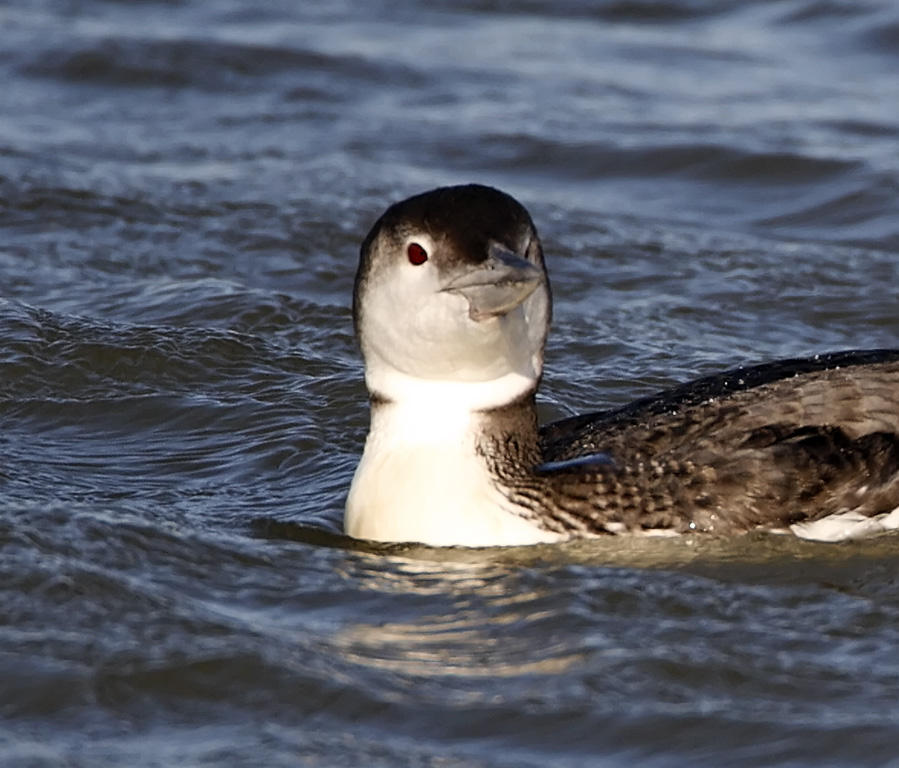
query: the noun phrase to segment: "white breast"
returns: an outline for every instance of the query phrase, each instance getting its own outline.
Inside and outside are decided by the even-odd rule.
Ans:
[[[415,541],[437,546],[459,545],[470,546],[520,545],[559,540],[561,536],[544,530],[523,517],[494,485],[485,465],[474,449],[482,415],[471,409],[474,384],[460,387],[459,383],[430,382],[425,386],[417,379],[401,401],[377,406],[373,411],[371,427],[360,464],[357,468],[347,501],[345,530],[352,537],[384,541]]]

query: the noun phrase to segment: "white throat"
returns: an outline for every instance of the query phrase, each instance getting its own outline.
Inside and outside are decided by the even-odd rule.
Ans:
[[[427,410],[435,407],[455,416],[500,407],[515,401],[537,388],[537,373],[512,371],[493,379],[482,381],[464,381],[420,378],[399,371],[387,364],[370,362],[366,368],[365,377],[367,388],[374,396],[402,406],[404,410]]]
[[[384,541],[415,541],[438,546],[456,545],[475,546],[516,545],[558,540],[558,535],[543,530],[522,515],[496,486],[476,448],[483,421],[491,417],[482,411],[515,401],[536,388],[536,377],[511,372],[493,380],[477,382],[418,379],[385,366],[369,366],[365,376],[370,390],[378,396],[389,398],[389,402],[375,402],[372,408],[371,424],[362,458],[354,477],[346,506],[345,529],[352,537]]]

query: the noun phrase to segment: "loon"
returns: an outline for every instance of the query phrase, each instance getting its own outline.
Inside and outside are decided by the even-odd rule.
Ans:
[[[390,206],[364,239],[353,295],[354,326],[365,364],[365,380],[370,396],[370,430],[345,504],[345,533],[368,540],[466,546],[524,545],[614,534],[672,535],[703,532],[727,535],[762,529],[820,540],[855,538],[899,527],[899,349],[848,351],[739,368],[684,384],[616,409],[572,417],[539,428],[535,402],[551,315],[551,295],[540,238],[527,210],[510,195],[488,186],[474,184],[434,189]]]

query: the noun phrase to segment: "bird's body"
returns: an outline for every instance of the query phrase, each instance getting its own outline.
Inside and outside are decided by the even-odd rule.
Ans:
[[[487,187],[471,185],[434,190],[393,206],[378,221],[364,243],[354,298],[355,317],[372,403],[371,430],[347,500],[346,532],[368,539],[479,546],[525,544],[611,534],[738,533],[754,529],[789,530],[809,538],[838,539],[899,527],[899,350],[848,352],[740,369],[692,382],[615,410],[575,417],[538,428],[535,405],[551,303],[540,243],[528,213],[508,195]]]
[[[560,462],[601,450],[613,460],[597,481],[590,503],[607,518],[603,527],[631,532],[650,529],[680,533],[694,531],[733,533],[759,527],[777,529],[800,525],[794,532],[820,538],[840,537],[838,525],[808,527],[809,522],[848,512],[867,518],[899,507],[899,352],[887,350],[836,354],[740,369],[694,382],[608,413],[570,419],[547,427],[542,440],[544,458]],[[852,516],[843,519],[842,529],[848,537],[873,526],[852,526]],[[565,472],[560,483],[567,487]]]

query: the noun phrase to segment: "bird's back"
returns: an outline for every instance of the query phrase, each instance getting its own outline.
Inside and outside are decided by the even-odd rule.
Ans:
[[[849,512],[866,518],[899,507],[899,349],[838,353],[744,368],[705,378],[635,402],[621,409],[571,418],[542,428],[541,443],[548,478],[561,496],[584,495],[585,484],[593,483],[605,498],[591,493],[596,526],[612,530],[711,530],[725,533],[759,526],[777,528]],[[602,462],[583,462],[583,456],[603,456]]]

